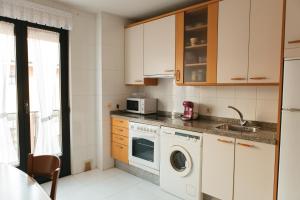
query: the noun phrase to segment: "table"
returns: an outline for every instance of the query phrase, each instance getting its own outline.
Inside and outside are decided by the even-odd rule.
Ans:
[[[0,164],[0,199],[3,200],[51,200],[49,196],[37,182],[22,171],[12,166],[4,164]]]

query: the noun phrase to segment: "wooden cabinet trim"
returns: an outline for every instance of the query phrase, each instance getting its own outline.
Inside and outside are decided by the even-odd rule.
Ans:
[[[124,162],[124,163],[128,163],[128,146],[120,144],[113,142],[112,143],[112,157],[117,160]]]
[[[187,11],[201,8],[213,3],[219,2],[221,0],[208,0],[210,1],[195,4],[181,9],[179,9],[175,11],[170,12],[157,16],[140,21],[133,23],[130,24],[125,26],[125,28],[128,28],[142,24],[156,20],[166,17],[170,16],[171,15],[177,15],[175,14]]]
[[[176,71],[175,76],[177,85],[178,84],[183,84],[183,74],[184,56],[184,12],[182,12],[176,14],[176,48],[175,46],[176,52],[176,59],[175,63],[176,67]]]
[[[128,146],[128,137],[125,137],[121,135],[116,134],[112,134],[112,142],[115,143],[121,144],[127,146]]]
[[[212,83],[216,83],[217,79],[217,58],[218,38],[218,15],[219,5],[218,3],[214,3],[209,5],[208,6],[208,35],[207,54],[207,82]]]
[[[128,128],[128,125],[129,121],[125,119],[117,118],[112,118],[112,124],[113,126],[117,126],[121,127]]]
[[[112,126],[112,134],[115,134],[120,135],[124,137],[127,137],[128,139],[128,129],[123,127]]]

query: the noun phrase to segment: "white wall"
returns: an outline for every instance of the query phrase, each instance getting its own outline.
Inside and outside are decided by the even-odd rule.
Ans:
[[[85,161],[92,161],[92,168],[96,168],[96,149],[97,139],[96,141],[97,126],[96,115],[97,111],[96,107],[97,103],[97,78],[96,55],[96,15],[89,13],[48,0],[31,0],[31,1],[59,9],[69,11],[72,15],[73,27],[69,34],[70,38],[70,63],[69,67],[70,73],[70,100],[71,112],[70,116],[71,134],[71,168],[72,174],[83,172]]]
[[[227,108],[228,104],[234,106],[241,110],[246,120],[252,120],[268,122],[277,123],[278,103],[278,87],[274,86],[265,86],[255,87],[249,86],[231,87],[227,86],[221,87],[220,86],[216,87],[209,86],[201,87],[194,87],[190,86],[182,87],[177,87],[173,79],[159,79],[159,86],[150,86],[144,87],[145,94],[150,97],[159,98],[159,110],[173,112],[182,112],[183,110],[182,102],[185,100],[189,100],[199,105],[200,114],[205,115],[232,118],[238,118],[237,113]]]
[[[98,118],[99,122],[97,142],[99,141],[97,149],[97,167],[101,169],[107,169],[113,167],[113,160],[111,157],[111,135],[110,110],[116,110],[116,104],[120,104],[120,109],[124,109],[126,97],[137,88],[131,87],[126,87],[124,84],[124,27],[126,20],[117,16],[103,12],[97,15],[97,64],[99,77],[98,90],[98,100],[99,104],[97,109],[99,114]]]

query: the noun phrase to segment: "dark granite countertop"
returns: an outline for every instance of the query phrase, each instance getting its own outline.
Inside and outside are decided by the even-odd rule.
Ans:
[[[244,132],[234,131],[228,131],[220,130],[216,129],[216,126],[226,122],[236,122],[236,120],[232,120],[228,119],[226,121],[215,118],[205,117],[201,116],[199,119],[190,121],[183,121],[179,118],[174,119],[170,117],[158,115],[154,114],[155,115],[144,115],[134,114],[123,111],[112,111],[111,114],[112,117],[119,117],[127,119],[132,122],[144,123],[152,125],[163,126],[179,129],[202,133],[211,134],[230,137],[258,142],[269,144],[276,144],[276,124],[272,124],[262,123],[258,125],[261,128],[255,133]]]

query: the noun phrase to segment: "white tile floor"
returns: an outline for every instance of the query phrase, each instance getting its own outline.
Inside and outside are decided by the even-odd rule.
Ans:
[[[179,200],[179,199],[161,190],[160,187],[144,180],[127,173],[115,168],[102,172],[99,170],[94,170],[87,172],[62,178],[59,179],[57,194],[57,200],[125,200]],[[50,183],[46,183],[42,185],[45,190],[49,193],[51,185]]]

